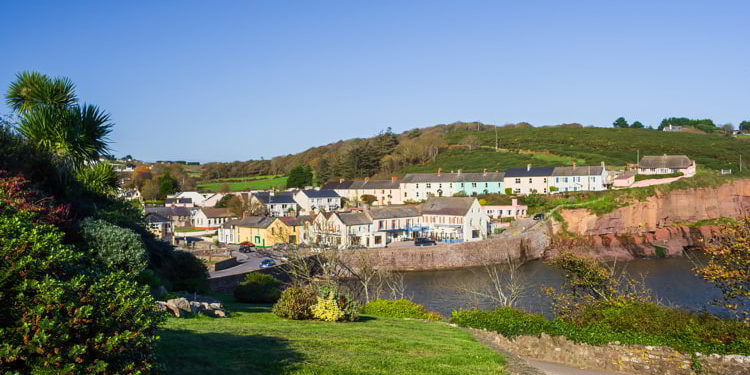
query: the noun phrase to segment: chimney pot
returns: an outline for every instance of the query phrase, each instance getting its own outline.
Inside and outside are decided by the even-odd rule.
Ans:
[[[457,173],[460,177],[461,173],[461,169],[458,169],[457,172]]]
[[[394,183],[397,181],[397,177],[396,176],[392,176],[391,180],[393,184]]]
[[[344,179],[342,178],[338,181],[341,183],[345,182],[344,181]]]
[[[487,171],[486,167],[483,171],[483,176],[486,176],[487,175]]]
[[[441,176],[442,174],[442,168],[438,168],[437,176]]]

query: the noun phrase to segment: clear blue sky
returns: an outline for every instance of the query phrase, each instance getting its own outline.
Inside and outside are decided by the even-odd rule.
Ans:
[[[90,1],[3,1],[0,5],[0,86],[4,92],[16,72],[30,69],[74,79],[80,97],[109,111],[117,125],[112,137],[115,156],[130,154],[144,160],[246,160],[295,152],[341,139],[371,135],[389,126],[396,131],[459,120],[498,123],[525,121],[538,125],[575,122],[608,127],[618,115],[653,126],[666,116],[711,118],[720,123],[750,120],[750,1],[597,1],[438,2],[376,1],[266,1],[262,2],[178,1]],[[3,101],[0,112],[9,112]]]

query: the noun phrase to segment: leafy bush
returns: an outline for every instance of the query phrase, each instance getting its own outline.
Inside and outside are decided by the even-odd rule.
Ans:
[[[136,274],[145,269],[148,263],[145,246],[139,235],[131,230],[119,227],[103,220],[87,218],[81,222],[81,232],[85,242],[88,247],[93,250],[97,257],[105,263],[116,269],[121,269],[133,274]]]
[[[172,276],[170,279],[172,283],[170,290],[193,292],[204,292],[207,288],[207,282],[209,275],[207,268],[202,261],[189,252],[183,251],[173,251],[170,262]]]
[[[296,320],[305,320],[313,318],[311,308],[317,301],[318,291],[312,287],[308,286],[306,287],[289,287],[282,292],[280,297],[271,310],[274,314],[282,318]]]
[[[527,313],[507,307],[503,307],[492,311],[486,311],[474,309],[470,310],[454,311],[450,321],[461,326],[486,329],[500,333],[505,336],[511,338],[521,335],[538,335],[546,331],[548,322],[542,315]]]
[[[428,312],[424,306],[405,299],[391,300],[379,299],[367,303],[362,309],[362,313],[365,314],[377,316],[399,318],[407,318],[433,320],[437,321],[442,319],[439,313]]]
[[[317,303],[311,307],[313,317],[325,321],[356,321],[359,316],[359,307],[356,301],[332,288],[321,288],[320,295],[317,299]]]
[[[248,303],[275,303],[279,298],[281,293],[280,288],[281,283],[277,279],[270,275],[263,274],[256,272],[248,274],[243,282],[234,289],[234,296],[237,301]]]
[[[0,333],[4,343],[0,348],[0,373],[100,373],[148,373],[154,368],[153,347],[156,341],[155,330],[164,317],[155,310],[147,287],[138,285],[129,274],[106,267],[87,251],[82,251],[62,243],[63,234],[50,225],[33,224],[34,213],[16,211],[0,202],[0,259],[4,260],[0,265]]]

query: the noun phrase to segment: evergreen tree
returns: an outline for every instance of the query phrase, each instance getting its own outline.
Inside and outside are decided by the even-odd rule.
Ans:
[[[636,121],[630,125],[630,128],[643,128],[645,127],[640,121]]]
[[[745,132],[750,132],[750,121],[741,121],[739,125],[739,130]]]
[[[328,159],[324,159],[326,158],[320,160],[318,175],[318,182],[321,186],[330,180],[333,175],[333,169]]]

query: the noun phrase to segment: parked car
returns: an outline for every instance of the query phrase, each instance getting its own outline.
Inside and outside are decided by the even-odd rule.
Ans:
[[[251,246],[247,245],[241,245],[238,250],[239,250],[240,253],[249,253],[253,251],[255,249]]]
[[[544,213],[539,213],[533,216],[533,220],[543,220],[545,217]]]
[[[260,268],[266,268],[271,267],[276,265],[275,261],[271,259],[267,258],[267,259],[262,260],[260,264]]]
[[[427,238],[416,238],[415,241],[415,246],[432,246],[436,245],[436,242],[434,240]]]

